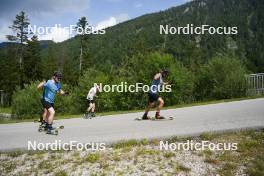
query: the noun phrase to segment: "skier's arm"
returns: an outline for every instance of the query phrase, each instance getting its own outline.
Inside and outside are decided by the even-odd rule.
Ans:
[[[86,97],[86,99],[89,99],[92,93],[92,90],[94,89],[91,88],[88,93]]]
[[[95,87],[93,90],[93,94],[95,98],[98,97],[97,94],[97,89]]]
[[[61,95],[69,95],[69,92],[65,91],[64,92],[61,88],[58,93]]]
[[[155,81],[156,80],[160,79],[161,73],[157,73],[154,77]]]
[[[43,88],[45,83],[47,82],[45,80],[41,82],[37,87],[37,89],[42,89]]]
[[[170,85],[172,83],[169,81],[165,81],[167,82],[163,82],[163,85]]]
[[[86,99],[89,99],[89,91],[86,97]]]

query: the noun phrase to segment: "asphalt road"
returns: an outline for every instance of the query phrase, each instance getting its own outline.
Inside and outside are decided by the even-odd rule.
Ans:
[[[60,131],[58,136],[46,135],[48,134],[38,132],[38,123],[28,122],[12,124],[4,124],[0,125],[0,150],[27,149],[28,145],[28,141],[40,143],[49,143],[59,139],[63,143],[72,141],[76,141],[81,143],[98,142],[103,142],[110,143],[122,140],[135,139],[144,139],[161,138],[173,136],[182,136],[197,135],[204,132],[215,131],[235,130],[239,129],[264,127],[264,98],[239,101],[198,106],[165,110],[161,111],[161,115],[168,116],[173,116],[175,120],[169,121],[135,121],[134,118],[142,116],[143,112],[115,115],[109,115],[88,120],[79,118],[60,120],[55,121],[55,126],[64,125],[66,128]],[[150,115],[154,116],[155,112],[153,110]]]

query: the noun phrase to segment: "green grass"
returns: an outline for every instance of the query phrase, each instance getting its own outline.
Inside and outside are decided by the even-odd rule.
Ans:
[[[146,149],[142,147],[141,149],[141,147],[136,150],[136,155],[135,156],[137,157],[143,155],[153,155],[158,154],[161,152],[159,150],[147,149]]]
[[[212,156],[213,153],[214,152],[208,149],[207,149],[202,151],[205,156],[205,157],[209,157]]]
[[[9,107],[0,107],[0,113],[9,113],[10,115],[11,111],[11,108]]]
[[[168,151],[167,151],[162,155],[166,158],[170,158],[175,156],[175,153]]]
[[[136,146],[140,143],[136,140],[130,140],[124,141],[126,140],[122,141],[121,141],[112,145],[112,146],[114,149],[118,149],[128,147],[130,147]]]
[[[53,175],[58,176],[67,176],[68,175],[66,171],[60,170]]]
[[[7,154],[8,156],[13,158],[18,157],[24,154],[22,151],[18,150],[14,151],[12,151]]]
[[[247,170],[246,168],[246,173],[250,176],[263,176],[264,174],[264,156],[262,155],[259,156],[251,161],[248,165]]]
[[[237,168],[237,165],[236,164],[231,162],[228,162],[224,164],[218,172],[220,175],[233,175],[236,173],[234,173]]]
[[[30,172],[35,175],[37,171],[42,174],[61,175],[63,176],[73,171],[71,170],[80,166],[88,167],[100,164],[99,165],[101,172],[94,174],[101,175],[105,172],[107,173],[115,168],[115,166],[124,161],[132,161],[134,165],[142,169],[146,168],[146,164],[140,164],[142,160],[147,161],[148,160],[157,167],[161,169],[168,167],[176,173],[181,173],[183,172],[188,175],[188,173],[192,172],[191,167],[181,162],[181,160],[175,161],[175,159],[182,151],[160,151],[157,144],[151,140],[144,140],[140,141],[132,140],[128,141],[122,141],[111,146],[113,150],[101,153],[99,152],[90,152],[82,156],[79,151],[74,151],[68,159],[63,159],[64,153],[69,151],[49,151],[48,156],[49,157],[44,160],[43,156],[48,152],[11,151],[13,152],[1,152],[0,155],[7,155],[1,161],[0,167],[3,171],[3,175],[9,175],[18,167],[25,166],[25,162],[21,162],[17,157],[21,157],[22,154],[26,154],[25,160],[29,160],[33,162],[38,161],[37,170],[34,167]],[[211,150],[195,151],[195,154],[200,153],[198,162],[203,162],[212,166],[216,170],[208,170],[210,173],[222,175],[235,175],[241,166],[245,169],[242,172],[250,176],[260,176],[264,175],[264,129],[258,129],[256,130],[243,130],[231,132],[209,134],[207,133],[197,137],[189,137],[188,139],[199,141],[210,138],[210,142],[216,143],[223,142],[238,143],[238,150],[234,151],[215,151]],[[172,137],[170,141],[172,142],[179,141],[184,141],[188,138],[178,138]],[[59,168],[63,165],[67,165],[71,167],[70,170]],[[25,170],[24,173],[18,175],[25,175]]]
[[[28,122],[32,122],[35,120],[33,119],[0,119],[0,124],[4,124],[15,123]]]
[[[219,161],[216,159],[209,157],[205,159],[204,162],[212,164],[219,164]]]
[[[115,151],[113,154],[113,160],[116,161],[116,162],[121,160],[121,158],[119,154],[120,153]]]
[[[9,173],[16,169],[16,163],[12,161],[8,161],[8,162],[1,163],[3,164],[3,169],[4,167],[5,172]]]
[[[205,132],[201,134],[200,137],[202,140],[212,140],[213,139],[215,134],[210,132]]]
[[[105,169],[105,170],[109,168],[110,166],[110,164],[106,161],[108,160],[101,160],[99,161],[100,167],[101,169]]]
[[[234,175],[234,174],[238,167],[238,165],[242,166],[240,165],[246,166],[246,173],[249,175],[255,176],[262,175],[264,174],[264,147],[263,143],[264,135],[264,131],[263,129],[261,130],[250,130],[234,133],[229,133],[229,137],[233,138],[233,142],[237,141],[241,141],[238,144],[238,148],[237,152],[227,151],[224,152],[216,158],[216,159],[222,163],[224,163],[222,167],[217,171],[221,175]],[[219,137],[217,138],[226,138],[227,134],[226,134]]]
[[[177,164],[174,169],[176,172],[176,173],[181,172],[187,172],[185,173],[190,172],[191,169],[187,167],[182,165],[183,164]]]
[[[44,160],[40,162],[38,166],[39,169],[52,169],[53,167],[51,162],[49,161],[51,160]]]
[[[262,98],[264,97],[263,95],[261,96],[254,96],[239,98],[228,99],[218,100],[212,100],[200,102],[195,102],[187,104],[181,104],[170,106],[165,107],[163,108],[164,110],[169,109],[181,108],[186,107],[198,106],[205,105],[221,103],[228,102],[246,100],[251,99]],[[0,117],[0,124],[14,123],[27,122],[31,122],[35,120],[38,120],[38,118],[33,118],[15,119],[1,119]],[[120,114],[133,113],[137,112],[141,112],[143,111],[142,109],[138,109],[139,110],[116,111],[103,112],[97,113],[97,116],[103,116]],[[55,118],[56,120],[65,119],[78,118],[82,117],[83,114],[57,114]],[[2,112],[11,113],[11,108],[0,108],[0,113]]]
[[[201,140],[205,140],[210,141],[216,143],[222,142],[231,143],[238,143],[237,151],[228,151],[220,152],[219,154],[215,154],[215,152],[210,150],[204,150],[198,153],[199,155],[204,157],[204,162],[209,164],[216,165],[219,169],[216,170],[219,175],[234,175],[236,172],[239,166],[247,166],[245,171],[248,175],[253,176],[264,176],[264,129],[258,129],[256,130],[247,130],[231,131],[223,133],[204,133],[197,137],[192,137],[190,140],[190,137],[185,138],[177,137],[173,137],[167,140],[171,142],[177,142],[181,141],[192,140],[191,139],[200,141]],[[179,172],[185,169],[180,166],[176,165],[175,171]]]
[[[100,155],[97,151],[96,153],[91,153],[86,156],[85,155],[84,161],[87,162],[94,163],[98,161],[99,161],[100,157]]]

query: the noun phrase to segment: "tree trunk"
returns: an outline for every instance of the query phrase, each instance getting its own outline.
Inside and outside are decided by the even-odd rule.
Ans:
[[[80,54],[79,62],[79,66],[80,76],[82,73],[82,64],[83,50],[83,46],[82,39],[81,37],[81,41]]]
[[[23,83],[24,85],[23,78],[23,44],[21,39],[21,49],[19,59],[19,65],[20,79],[19,77],[20,81],[19,79],[20,87],[21,88],[23,88]]]

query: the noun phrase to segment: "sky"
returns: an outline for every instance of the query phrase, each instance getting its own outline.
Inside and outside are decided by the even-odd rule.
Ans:
[[[189,0],[1,0],[0,11],[0,42],[7,41],[6,36],[7,35],[13,34],[11,29],[9,27],[17,14],[21,11],[25,11],[30,21],[32,27],[36,26],[38,28],[53,27],[57,24],[58,27],[52,30],[48,30],[42,33],[43,34],[37,33],[39,40],[52,40],[55,42],[60,42],[74,36],[74,34],[70,34],[70,25],[76,25],[80,17],[86,17],[90,25],[94,27],[95,30],[103,29],[148,13],[152,13],[167,9],[171,7],[180,5],[187,2]]]

